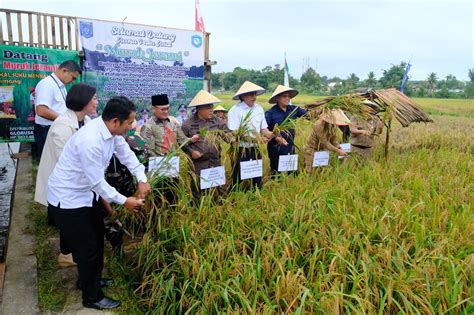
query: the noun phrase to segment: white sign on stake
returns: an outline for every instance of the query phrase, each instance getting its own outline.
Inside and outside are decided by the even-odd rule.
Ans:
[[[351,150],[351,144],[349,143],[344,143],[339,145],[341,146],[341,147],[344,152],[349,153]],[[338,158],[340,159],[344,158],[344,156],[340,156],[339,154]]]
[[[224,166],[218,166],[220,167],[215,167],[201,170],[200,179],[200,185],[201,189],[208,189],[208,188],[220,186],[225,185],[226,179]]]
[[[318,151],[314,152],[314,157],[312,165],[313,167],[326,166],[329,164],[329,151]]]
[[[240,162],[240,174],[241,180],[259,177],[262,177],[263,173],[263,164],[262,159],[258,159],[260,160],[255,160]]]
[[[278,171],[281,172],[292,171],[296,171],[298,168],[298,157],[297,153],[292,155],[279,155]]]
[[[149,160],[149,164],[148,168],[151,173],[153,173],[157,171],[159,176],[168,177],[179,177],[180,165],[180,160],[179,156],[169,158],[167,157],[151,157]]]

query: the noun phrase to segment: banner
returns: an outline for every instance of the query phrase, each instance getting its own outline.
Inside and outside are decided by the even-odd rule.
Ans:
[[[411,67],[411,65],[412,64],[408,63],[405,70],[402,80],[401,88],[400,90],[403,94],[405,86],[408,76],[407,76],[409,71]]]
[[[11,141],[20,142],[34,142],[33,131],[35,114],[34,107],[35,87],[40,80],[55,71],[63,61],[69,60],[73,60],[79,63],[79,59],[76,51],[56,50],[18,46],[0,45],[1,62],[0,69],[0,142],[7,142]]]
[[[122,23],[83,19],[79,19],[80,42],[84,55],[83,73],[84,82],[97,87],[97,95],[100,102],[99,111],[112,96],[125,96],[131,99],[137,107],[137,121],[146,113],[151,113],[151,96],[157,94],[168,93],[171,108],[170,115],[176,116],[180,104],[188,105],[197,92],[203,88],[204,70],[204,41],[202,33],[190,31]]]

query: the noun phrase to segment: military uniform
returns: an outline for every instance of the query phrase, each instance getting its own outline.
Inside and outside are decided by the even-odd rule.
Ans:
[[[126,196],[130,196],[134,194],[136,190],[136,183],[135,183],[132,175],[126,166],[120,163],[114,154],[111,159],[110,163],[106,171],[105,177],[107,182],[112,186],[117,189],[120,193]],[[131,149],[135,154],[141,164],[146,164],[148,160],[148,149],[145,141],[137,134],[133,134],[125,137],[126,142],[128,143]]]
[[[361,134],[351,134],[350,140],[351,146],[351,152],[359,155],[366,158],[370,158],[372,154],[371,150],[373,142],[374,136],[382,132],[383,124],[378,116],[373,116],[367,120],[362,119],[358,117],[353,117],[351,120],[353,124],[353,128],[360,130],[365,130],[369,132],[369,135]]]
[[[311,135],[308,139],[307,143],[305,147],[305,167],[308,173],[312,173],[312,165],[315,151],[323,151],[327,150],[336,152],[339,147],[339,143],[337,137],[337,127],[329,124],[319,119],[313,126]]]

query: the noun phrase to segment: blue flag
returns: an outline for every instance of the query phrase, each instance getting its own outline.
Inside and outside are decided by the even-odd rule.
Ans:
[[[404,92],[405,84],[407,80],[407,75],[410,69],[411,65],[412,64],[408,63],[405,70],[403,77],[400,91],[403,92]]]

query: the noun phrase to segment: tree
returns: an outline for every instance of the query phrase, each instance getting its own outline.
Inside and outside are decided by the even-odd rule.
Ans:
[[[474,68],[470,68],[472,69],[469,69],[468,75],[470,79],[470,82],[473,83],[474,83]]]
[[[344,86],[346,90],[346,91],[350,91],[356,89],[360,80],[358,76],[354,73],[351,73],[349,77],[344,81]]]
[[[319,92],[321,88],[321,80],[319,75],[313,68],[309,67],[302,75],[300,80],[301,84],[301,87],[302,91],[308,93],[312,93]]]
[[[430,92],[430,96],[432,97],[435,89],[436,88],[436,84],[438,80],[436,73],[433,72],[429,74],[427,78],[427,81]]]
[[[225,74],[219,73],[211,73],[211,82],[212,90],[215,91],[216,91],[222,88],[222,83],[223,75]]]
[[[236,74],[232,72],[228,72],[227,74],[226,72],[222,81],[223,85],[223,88],[226,90],[233,90],[237,84],[237,76]]]
[[[369,72],[366,82],[365,82],[368,88],[372,88],[376,86],[377,80],[375,79],[375,75],[373,71]]]
[[[379,81],[383,89],[384,88],[393,88],[400,89],[403,77],[405,71],[406,63],[402,62],[398,65],[392,65],[390,69],[388,70],[383,70],[383,74]]]

